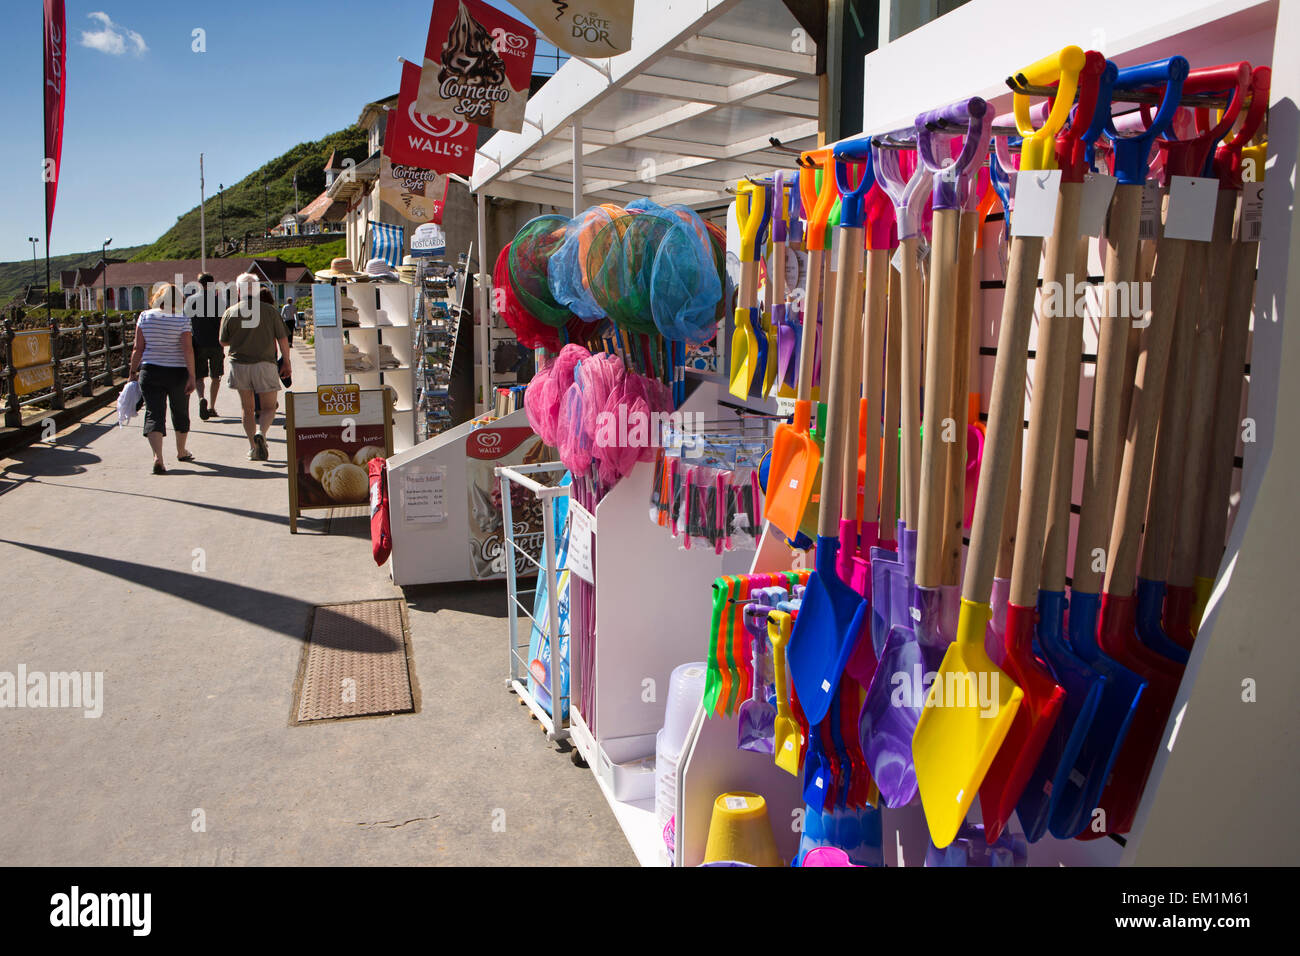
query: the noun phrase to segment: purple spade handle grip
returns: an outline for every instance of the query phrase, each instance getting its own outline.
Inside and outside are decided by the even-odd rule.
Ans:
[[[934,210],[960,209],[970,186],[969,178],[971,173],[986,157],[991,129],[991,116],[987,102],[978,96],[919,114],[916,119],[918,153],[926,168],[935,173],[932,190],[932,203]],[[935,149],[935,136],[954,126],[966,128],[962,151],[956,160],[945,166],[937,157]]]
[[[873,145],[873,166],[877,180],[893,203],[895,208],[898,241],[902,241],[916,236],[920,228],[920,219],[924,206],[923,200],[916,198],[926,177],[930,175],[923,164],[919,164],[911,179],[905,179],[902,174],[898,151]]]
[[[787,239],[787,226],[785,216],[786,203],[784,190],[784,172],[776,169],[773,174],[773,214],[771,220],[771,234],[773,243],[785,243]]]
[[[803,239],[803,217],[802,201],[799,186],[800,172],[795,171],[792,176],[789,192],[789,209],[787,233],[787,241],[791,243],[800,243]]]

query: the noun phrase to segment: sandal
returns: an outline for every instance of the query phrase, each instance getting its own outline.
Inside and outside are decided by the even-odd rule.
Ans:
[[[160,462],[155,462],[153,465],[153,475],[159,475],[166,474],[166,470],[164,464]]]
[[[195,455],[191,452],[186,452],[186,454],[177,456],[177,462],[191,462],[195,461]]]

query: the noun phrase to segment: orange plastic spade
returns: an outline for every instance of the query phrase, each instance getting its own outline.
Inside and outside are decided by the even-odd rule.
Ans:
[[[816,442],[809,434],[812,408],[811,396],[822,266],[826,245],[826,227],[836,195],[832,149],[827,147],[803,153],[805,174],[800,175],[799,184],[808,220],[805,236],[809,259],[795,409],[792,423],[780,425],[775,431],[770,462],[766,506],[768,521],[792,541],[798,533],[815,484],[820,460],[820,451]],[[823,169],[820,188],[816,187],[809,161]]]

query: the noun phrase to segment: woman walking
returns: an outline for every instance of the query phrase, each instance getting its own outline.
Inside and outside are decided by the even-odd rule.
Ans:
[[[169,406],[175,439],[177,461],[195,460],[185,447],[190,427],[189,396],[195,389],[195,362],[190,319],[184,315],[180,296],[174,284],[162,282],[154,286],[149,301],[150,307],[138,318],[129,370],[131,380],[138,380],[145,406],[143,430],[154,454],[153,474],[164,474],[163,447],[166,432],[165,415]]]

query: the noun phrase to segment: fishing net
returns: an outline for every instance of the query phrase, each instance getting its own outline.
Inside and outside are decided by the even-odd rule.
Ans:
[[[648,334],[656,331],[651,305],[651,278],[655,255],[664,236],[677,219],[672,213],[647,200],[638,200],[628,206],[628,212],[640,213],[612,220],[599,230],[588,252],[587,271],[592,296],[618,328],[636,334]]]
[[[556,446],[560,420],[561,406],[564,396],[574,379],[575,369],[579,362],[591,356],[585,347],[574,344],[570,344],[563,347],[554,361],[531,381],[525,395],[525,405],[533,428],[548,446]],[[530,405],[529,395],[536,387],[537,395]]]
[[[553,296],[548,280],[549,262],[565,240],[569,219],[558,215],[542,215],[531,220],[522,227],[509,246],[508,269],[510,284],[521,304],[534,318],[551,327],[562,328],[572,320],[572,313]]]
[[[560,350],[559,334],[556,328],[540,322],[521,305],[509,278],[508,259],[511,246],[507,245],[498,255],[493,271],[493,286],[498,298],[499,311],[507,325],[514,331],[520,344],[528,348],[543,348],[553,353]]]
[[[650,302],[654,323],[666,339],[700,345],[716,336],[717,310],[722,297],[722,286],[712,240],[704,223],[695,212],[685,207],[673,207],[670,211],[675,217],[661,238],[654,256],[650,279]]]
[[[586,358],[578,367],[578,375],[562,397],[556,436],[556,446],[561,462],[575,475],[585,474],[591,464],[592,459],[590,447],[583,442],[582,418],[586,397],[579,380],[582,368],[592,360]]]
[[[589,290],[585,270],[589,249],[600,230],[613,220],[628,215],[622,208],[612,204],[603,204],[588,209],[568,222],[563,240],[548,262],[548,283],[553,297],[561,305],[566,307],[578,318],[588,324],[605,318],[605,311],[596,301]]]

